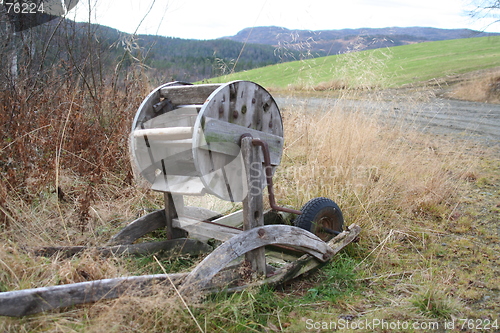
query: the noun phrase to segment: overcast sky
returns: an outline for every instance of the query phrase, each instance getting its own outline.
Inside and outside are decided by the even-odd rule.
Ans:
[[[467,28],[500,33],[500,24],[488,25],[487,21],[472,20],[466,14],[467,5],[473,0],[253,0],[249,1],[221,0],[90,0],[92,7],[91,22],[109,26],[128,33],[150,34],[193,39],[211,39],[234,35],[244,28],[256,26],[278,26],[290,29],[321,30],[352,28],[366,28],[424,26],[440,28]],[[89,0],[80,0],[77,6],[68,14],[69,18],[89,22]]]

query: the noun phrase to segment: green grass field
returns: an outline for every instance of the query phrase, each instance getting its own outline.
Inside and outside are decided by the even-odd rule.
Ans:
[[[210,82],[225,82],[233,80],[247,80],[256,82],[266,87],[286,88],[295,85],[312,87],[331,82],[340,82],[352,88],[368,86],[373,87],[395,87],[468,72],[500,66],[500,36],[431,42],[358,52],[279,64],[215,78]]]

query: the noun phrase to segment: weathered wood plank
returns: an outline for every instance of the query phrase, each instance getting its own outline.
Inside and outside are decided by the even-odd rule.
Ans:
[[[156,287],[161,287],[163,291],[173,289],[172,283],[178,289],[188,273],[175,273],[173,274],[161,274],[123,277],[106,279],[54,286],[11,291],[0,293],[0,316],[19,317],[51,310],[59,308],[100,301],[114,299],[125,295],[129,296],[146,297],[152,295]],[[228,267],[220,271],[218,275],[209,283],[209,287],[218,290],[225,288],[227,284],[240,278],[239,265]]]
[[[160,113],[154,117],[143,123],[140,127],[136,127],[135,130],[142,129],[166,128],[187,127],[193,127],[195,123],[198,113],[202,106],[203,105],[183,105],[176,107],[170,104],[170,107],[162,108]],[[161,105],[166,101],[159,103]]]
[[[252,137],[246,137],[241,139],[241,149],[245,166],[247,166],[245,174],[246,182],[248,191],[246,196],[243,201],[243,230],[248,230],[264,226],[263,209],[263,196],[262,191],[263,187],[262,176],[264,172],[261,161],[259,156],[260,148],[252,144]],[[259,276],[266,276],[265,247],[260,247],[246,253],[245,258],[251,265],[252,270]]]
[[[132,244],[136,240],[150,232],[165,227],[166,223],[165,213],[164,210],[158,210],[153,212],[139,218],[135,220],[130,223],[117,234],[111,238],[111,240],[106,244],[107,246]]]
[[[209,146],[200,145],[200,148],[235,156],[239,153],[239,149],[235,150],[227,149],[232,146],[226,145],[217,145],[217,143],[230,143],[234,147],[239,147],[241,136],[246,133],[251,134],[253,138],[257,138],[267,142],[269,146],[271,160],[271,164],[276,166],[280,164],[281,157],[283,149],[284,139],[280,136],[230,123],[220,120],[206,117],[203,132],[204,137]],[[260,162],[264,162],[263,155],[260,151],[258,155]]]
[[[173,223],[173,219],[177,218],[180,211],[182,214],[184,203],[182,195],[176,195],[174,201],[174,195],[169,192],[164,192],[164,199],[165,209],[164,207],[165,215],[165,224],[167,239],[171,239],[175,238],[174,236]]]
[[[27,249],[27,251],[32,252],[36,255],[45,256],[61,255],[65,257],[70,257],[86,250],[95,250],[100,254],[105,256],[114,255],[120,255],[124,254],[131,255],[146,255],[156,253],[161,251],[166,252],[170,252],[173,254],[186,254],[197,255],[209,252],[213,249],[207,244],[197,240],[182,238],[177,239],[155,242],[149,242],[127,245],[118,245],[106,247],[67,246],[51,247],[46,247]]]
[[[186,217],[200,221],[201,221],[213,220],[223,216],[219,213],[202,207],[192,206],[185,206],[183,212],[180,216]]]
[[[186,195],[197,196],[202,195],[205,193],[203,184],[201,182],[199,177],[193,177],[181,175],[168,175],[168,181],[169,182],[165,181],[165,177],[157,177],[151,187],[152,190],[162,192],[169,192],[174,193],[180,195]]]
[[[173,227],[182,229],[188,232],[190,238],[194,238],[202,241],[206,241],[209,239],[215,239],[224,242],[241,233],[243,231],[236,229],[222,226],[199,221],[185,217],[181,217],[173,220]]]
[[[220,84],[200,84],[198,85],[173,86],[160,89],[160,96],[167,98],[175,105],[194,104],[204,104],[207,99],[210,95],[214,91],[222,85]]]
[[[138,292],[137,296],[145,296],[150,295],[153,285],[162,283],[162,287],[168,288],[172,287],[169,278],[178,286],[187,273],[179,273],[177,274],[165,274],[137,276],[98,280],[64,285],[29,289],[14,291],[0,293],[0,315],[19,317],[46,311],[58,308],[116,298],[126,294],[131,295]]]
[[[241,227],[243,223],[243,210],[240,210],[224,216],[223,216],[212,221],[212,222],[229,226],[234,227]]]
[[[268,225],[247,230],[225,242],[217,248],[210,254],[190,273],[182,287],[187,294],[194,292],[196,290],[205,288],[214,275],[223,268],[230,262],[250,251],[264,246],[278,244],[290,246],[299,246],[307,251],[311,255],[321,261],[326,261],[330,259],[333,254],[332,248],[313,234],[297,227],[282,225]]]

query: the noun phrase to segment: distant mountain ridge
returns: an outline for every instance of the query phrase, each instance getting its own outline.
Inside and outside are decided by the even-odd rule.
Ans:
[[[221,38],[242,42],[271,45],[277,48],[285,48],[296,51],[309,52],[311,56],[322,56],[343,53],[353,50],[371,49],[411,44],[424,42],[500,35],[499,33],[488,33],[466,29],[444,29],[425,27],[402,27],[345,29],[337,30],[320,30],[316,31],[306,30],[291,30],[286,28],[274,26],[245,28],[233,36],[227,36]]]

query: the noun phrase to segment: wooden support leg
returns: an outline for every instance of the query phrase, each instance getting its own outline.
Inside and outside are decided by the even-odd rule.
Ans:
[[[259,151],[260,147],[253,146],[251,137],[246,137],[242,139],[241,146],[244,163],[247,169],[246,176],[248,187],[248,193],[246,197],[243,201],[243,229],[247,230],[264,225],[263,210],[263,203],[262,184],[264,172],[261,160],[259,156]],[[251,263],[252,270],[261,276],[266,276],[265,249],[262,247],[246,253],[246,260]]]
[[[183,196],[174,196],[169,192],[164,192],[165,209],[166,225],[166,232],[168,240],[173,239],[173,220],[177,218],[182,211],[183,207]]]

